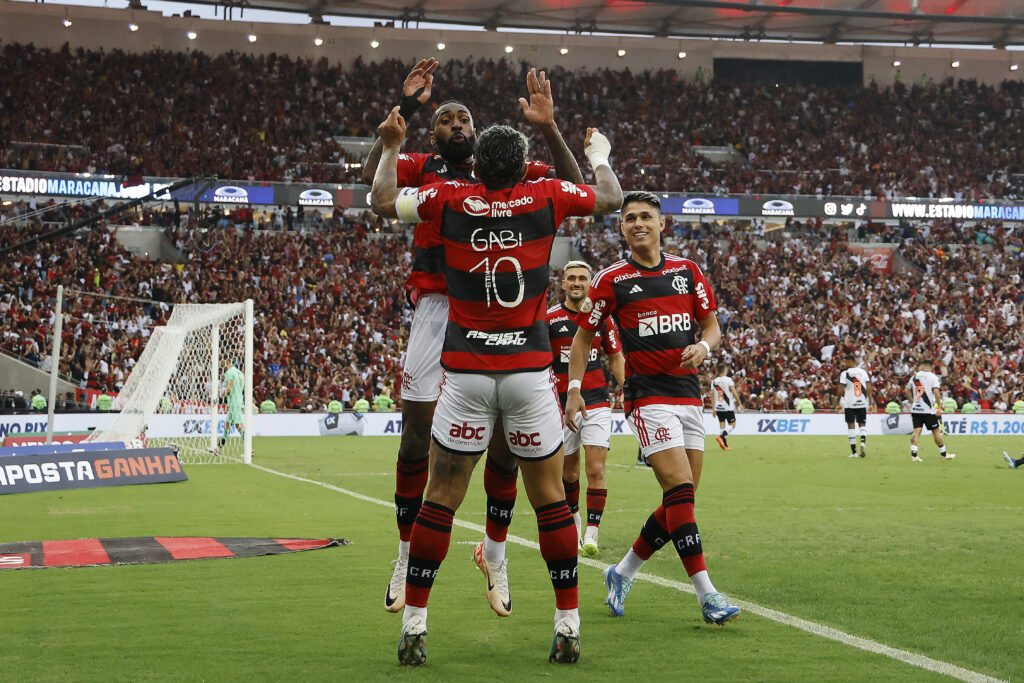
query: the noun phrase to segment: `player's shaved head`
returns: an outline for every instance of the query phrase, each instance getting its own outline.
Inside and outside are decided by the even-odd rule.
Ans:
[[[460,102],[453,100],[449,100],[440,104],[431,116],[430,125],[431,130],[435,129],[440,116],[446,112],[451,111],[461,111],[473,117],[467,106]]]
[[[480,133],[477,139],[474,152],[475,165],[477,176],[488,187],[505,187],[513,185],[525,177],[528,143],[526,137],[516,129],[506,125],[497,125],[489,128]]]

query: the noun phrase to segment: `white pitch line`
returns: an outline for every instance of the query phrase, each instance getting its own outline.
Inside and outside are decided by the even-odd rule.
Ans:
[[[1005,683],[1005,681],[919,654],[891,647],[872,640],[852,635],[840,630],[800,618],[749,602],[730,598],[731,602],[746,612],[799,629],[808,633],[876,654],[882,655],[913,666],[971,683]],[[353,497],[360,500],[393,509],[393,503],[368,496],[323,482],[275,470],[255,464],[250,465],[262,471],[294,480],[315,485]],[[650,574],[638,573],[634,579],[644,581],[691,594],[695,592],[691,585]],[[526,547],[539,550],[538,543],[509,533],[507,541]],[[453,525],[481,533],[485,533],[485,526],[456,519]],[[578,557],[579,563],[600,569],[605,568],[605,564],[589,558]]]

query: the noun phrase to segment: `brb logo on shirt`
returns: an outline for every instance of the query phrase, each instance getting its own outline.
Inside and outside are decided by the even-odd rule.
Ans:
[[[687,313],[679,314],[667,314],[659,315],[655,312],[649,312],[638,315],[638,333],[639,337],[645,337],[674,332],[682,332],[691,330],[692,326],[691,316]]]

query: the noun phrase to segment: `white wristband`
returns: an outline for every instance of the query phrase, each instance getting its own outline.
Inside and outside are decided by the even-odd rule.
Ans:
[[[568,382],[567,392],[574,389],[581,389],[582,383],[581,379],[573,379]]]
[[[706,357],[710,355],[711,351],[711,348],[709,344],[705,340],[701,340],[697,343],[701,345],[702,345],[706,348],[707,352],[707,356]]]

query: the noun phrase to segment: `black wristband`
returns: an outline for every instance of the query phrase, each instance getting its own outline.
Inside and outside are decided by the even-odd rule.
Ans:
[[[399,113],[404,119],[407,119],[419,109],[422,103],[417,99],[423,92],[425,88],[421,88],[411,95],[407,95],[403,94],[400,104]]]

